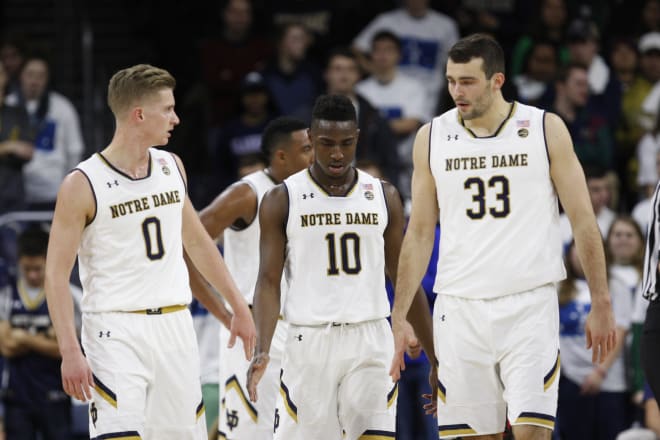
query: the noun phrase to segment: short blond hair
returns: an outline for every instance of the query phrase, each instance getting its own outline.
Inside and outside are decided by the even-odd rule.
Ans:
[[[123,69],[115,73],[110,80],[108,87],[108,104],[114,115],[117,116],[128,110],[133,103],[163,89],[174,89],[176,84],[174,77],[166,70],[147,64],[140,64],[127,68]]]

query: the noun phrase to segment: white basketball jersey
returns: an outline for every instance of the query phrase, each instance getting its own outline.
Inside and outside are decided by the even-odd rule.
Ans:
[[[259,255],[260,227],[258,213],[248,227],[241,230],[229,228],[224,230],[224,258],[227,266],[240,291],[248,303],[252,304],[259,266]],[[275,183],[265,171],[261,170],[245,176],[242,180],[251,186],[257,197],[257,213],[263,197],[268,190],[275,186]]]
[[[463,125],[457,110],[453,109],[434,119],[431,126],[429,161],[436,184],[440,226],[442,235],[434,291],[438,293],[469,298],[490,298],[526,291],[547,283],[559,281],[565,277],[558,220],[558,202],[549,171],[549,159],[544,132],[544,112],[540,109],[514,102],[509,116],[493,136],[479,138]]]
[[[170,153],[151,148],[148,173],[145,178],[134,179],[115,168],[98,153],[78,165],[77,169],[83,172],[91,185],[96,201],[96,213],[94,219],[84,229],[78,255],[83,293],[82,312],[133,311],[189,303],[191,299],[187,270],[183,259],[182,238],[182,211],[186,195],[185,185],[174,158]]]
[[[388,211],[381,183],[378,179],[358,170],[358,179],[346,196],[330,196],[312,177],[309,170],[303,170],[284,180],[288,192],[289,209],[286,231],[287,236],[285,276],[288,287],[284,307],[284,317],[288,322],[298,325],[314,325],[332,322],[353,323],[387,317],[389,313],[389,305],[385,288],[384,243],[383,234],[388,222]]]

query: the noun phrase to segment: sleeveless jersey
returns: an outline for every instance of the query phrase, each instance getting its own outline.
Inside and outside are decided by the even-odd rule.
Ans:
[[[227,266],[240,291],[248,303],[252,304],[259,266],[259,254],[260,228],[258,214],[246,229],[238,230],[230,228],[224,230],[224,258]],[[244,177],[242,181],[251,186],[257,197],[257,213],[263,197],[268,190],[275,186],[275,182],[261,169]]]
[[[173,156],[166,152],[151,147],[148,173],[145,178],[133,179],[115,168],[98,153],[78,165],[77,169],[83,172],[91,185],[96,201],[96,215],[84,231],[78,254],[81,280],[83,288],[82,312],[128,311],[148,309],[188,303],[192,300],[187,271],[183,258],[182,235],[182,211],[186,195],[185,184]]]
[[[558,201],[549,172],[549,160],[544,130],[544,112],[540,109],[514,102],[510,114],[494,136],[478,138],[463,125],[455,108],[432,120],[430,136],[430,168],[436,184],[440,226],[442,234],[434,292],[469,298],[492,298],[529,290],[544,284],[561,280],[565,277],[559,227]]]
[[[57,401],[66,402],[68,398],[62,389],[60,367],[61,360],[31,351],[23,355],[5,359],[5,368],[2,381],[2,387],[7,401],[29,406],[34,409],[42,409],[45,402],[53,402]],[[48,312],[45,293],[43,289],[34,297],[29,297],[25,284],[21,279],[17,283],[11,283],[11,301],[8,320],[12,328],[22,329],[32,334],[40,334],[47,335],[49,329],[52,325]]]
[[[384,241],[383,234],[388,222],[387,206],[381,183],[378,179],[358,170],[358,179],[346,196],[331,196],[314,180],[309,170],[304,170],[284,180],[289,198],[289,210],[286,228],[287,237],[285,275],[288,288],[284,306],[284,319],[295,325],[316,325],[334,322],[353,323],[388,317],[389,305],[385,288]]]

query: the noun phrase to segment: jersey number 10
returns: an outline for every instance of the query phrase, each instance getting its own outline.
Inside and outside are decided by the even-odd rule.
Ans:
[[[358,274],[361,270],[360,249],[360,237],[355,233],[351,232],[342,234],[339,239],[340,249],[341,269],[344,273],[352,275]],[[329,262],[327,272],[328,275],[339,275],[339,268],[337,263],[336,244],[335,233],[329,233],[324,237],[328,243],[328,258]],[[352,258],[348,248],[352,248]]]

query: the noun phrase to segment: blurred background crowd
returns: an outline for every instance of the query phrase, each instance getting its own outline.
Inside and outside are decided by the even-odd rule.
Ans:
[[[197,210],[203,208],[221,191],[242,176],[266,165],[260,153],[261,133],[270,119],[287,114],[308,121],[315,98],[324,92],[349,95],[358,110],[360,133],[355,164],[396,184],[409,208],[412,142],[417,128],[453,106],[443,77],[447,51],[460,37],[478,31],[494,34],[508,56],[504,97],[557,113],[567,125],[586,175],[592,203],[607,250],[611,289],[621,344],[607,368],[595,368],[582,348],[589,295],[573,247],[569,222],[561,219],[569,278],[559,288],[561,317],[562,369],[556,439],[656,438],[660,433],[660,411],[645,386],[639,363],[638,340],[646,305],[638,293],[651,195],[660,175],[660,0],[498,0],[359,0],[230,0],[211,2],[96,0],[6,0],[0,4],[0,353],[5,357],[1,386],[5,420],[30,420],[29,426],[68,430],[64,437],[45,435],[18,438],[86,438],[86,407],[78,411],[47,377],[60,373],[52,348],[53,339],[43,295],[44,244],[60,180],[80,160],[105,147],[111,138],[113,118],[105,102],[107,80],[117,70],[140,62],[166,68],[178,79],[175,94],[180,122],[167,148],[181,156],[189,177],[189,194]],[[437,438],[437,427],[422,413],[416,386],[423,388],[426,359],[410,359],[411,396],[399,395],[399,439]],[[209,348],[207,382],[217,381],[217,339],[200,336],[200,343]],[[201,324],[209,315],[196,303],[192,309]],[[200,324],[200,335],[214,335],[218,327]]]

